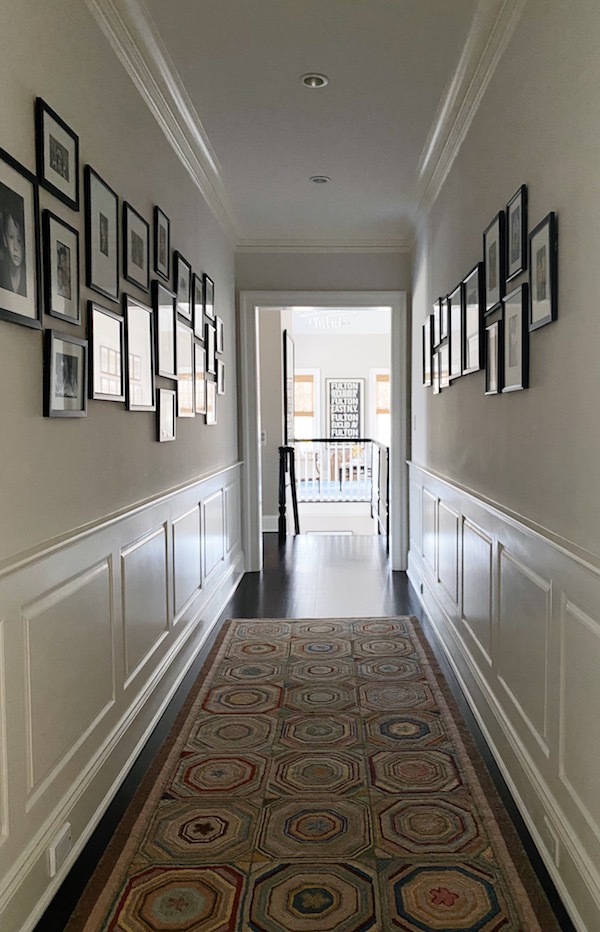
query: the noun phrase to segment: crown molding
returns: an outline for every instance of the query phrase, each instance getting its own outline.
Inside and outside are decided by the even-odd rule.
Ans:
[[[497,66],[519,22],[527,0],[479,0],[467,38],[456,70],[445,92],[421,156],[418,168],[420,199],[416,217],[426,214],[435,202],[458,154]]]
[[[412,251],[413,243],[412,238],[406,237],[391,237],[386,239],[359,239],[355,240],[327,239],[290,240],[280,239],[244,239],[237,241],[236,252],[241,253],[389,253],[407,253]]]
[[[140,0],[85,0],[87,6],[107,38],[175,152],[233,245],[239,240],[239,226],[223,182],[221,168],[199,117],[180,77],[146,9]]]

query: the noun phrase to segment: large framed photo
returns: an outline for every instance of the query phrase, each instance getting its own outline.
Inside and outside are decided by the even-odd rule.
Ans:
[[[558,235],[556,214],[552,211],[539,223],[529,236],[530,289],[529,330],[535,330],[557,319],[558,310]]]
[[[46,293],[45,304],[46,313],[78,325],[81,319],[80,308],[79,259],[79,233],[47,209],[43,214],[43,238]]]
[[[177,310],[180,315],[191,321],[192,317],[191,292],[191,266],[179,252],[175,250],[174,257],[174,273],[175,287]]]
[[[449,379],[452,380],[462,375],[463,369],[463,330],[464,308],[464,294],[462,281],[448,297],[449,331]]]
[[[155,316],[157,363],[157,374],[162,377],[173,379],[177,379],[176,360],[176,324],[177,318],[175,300],[175,294],[157,280],[153,280],[153,306]]]
[[[224,354],[224,323],[221,317],[216,316],[215,320],[216,324],[216,354]]]
[[[47,330],[45,336],[44,403],[44,417],[85,417],[87,413],[87,361],[88,345],[86,340],[52,330]]]
[[[528,285],[524,283],[504,298],[503,305],[503,323],[504,341],[502,390],[504,393],[528,388],[528,339],[529,335],[527,318],[528,312]]]
[[[176,353],[177,363],[177,416],[190,418],[195,416],[195,366],[193,333],[191,328],[181,321],[177,321],[177,349]]]
[[[153,314],[152,309],[129,295],[124,295],[124,305],[127,345],[127,406],[129,411],[154,411],[156,407],[155,402],[154,353],[153,328]]]
[[[325,380],[326,390],[326,403],[328,436],[332,439],[346,439],[363,437],[364,409],[364,378],[334,379],[330,378]]]
[[[124,358],[124,317],[90,300],[88,307],[89,321],[89,332],[91,344],[90,361],[89,395],[91,399],[121,402],[125,401],[123,362]]]
[[[526,270],[527,266],[527,185],[522,185],[513,196],[506,207],[507,234],[506,282],[508,282]]]
[[[221,359],[217,359],[217,392],[220,396],[225,394],[225,364]]]
[[[214,292],[214,282],[205,272],[203,277],[204,287],[204,311],[207,317],[214,320],[215,315]]]
[[[500,319],[487,326],[485,331],[486,343],[486,360],[485,395],[495,395],[502,391],[502,373],[503,369],[502,362],[503,351],[502,332],[502,320]]]
[[[129,203],[124,202],[123,210],[124,267],[123,274],[127,280],[145,290],[149,288],[149,225]]]
[[[91,167],[87,164],[84,177],[85,187],[86,254],[87,283],[88,287],[113,300],[117,301],[119,297],[119,253],[118,196]]]
[[[423,358],[422,367],[422,383],[424,387],[430,387],[432,384],[432,366],[433,344],[433,323],[434,315],[431,314],[426,317],[422,330],[422,354]]]
[[[194,343],[194,371],[195,375],[194,379],[195,391],[195,414],[206,414],[206,384],[205,353],[204,346],[199,343]]]
[[[36,117],[36,140],[37,172],[40,183],[55,196],[74,210],[79,210],[79,138],[73,131],[43,99],[38,97],[36,101],[35,113]]]
[[[170,223],[169,219],[163,211],[156,205],[153,212],[154,263],[154,268],[157,274],[166,280],[170,280]]]
[[[174,441],[176,436],[176,391],[171,389],[164,389],[160,388],[158,392],[157,421],[157,440],[161,442]]]
[[[483,244],[485,275],[485,312],[488,313],[498,305],[504,295],[505,261],[505,213],[500,211],[486,229],[483,235]]]
[[[206,383],[207,396],[206,419],[206,425],[217,425],[217,383],[211,380]]]
[[[192,280],[193,319],[193,327],[195,336],[202,340],[204,333],[203,324],[204,302],[204,289],[202,276],[194,274]]]
[[[0,148],[0,318],[41,330],[41,303],[39,289],[39,211],[38,188],[36,177],[5,151]]]
[[[484,342],[482,338],[484,313],[484,270],[483,263],[478,263],[468,274],[463,282],[464,294],[463,341],[463,375],[478,371],[484,366]]]
[[[207,322],[205,326],[205,339],[206,361],[206,371],[211,374],[216,374],[216,327],[211,323]]]
[[[450,360],[448,343],[447,342],[441,346],[439,350],[439,381],[440,389],[448,388],[450,385],[450,371],[449,364]]]

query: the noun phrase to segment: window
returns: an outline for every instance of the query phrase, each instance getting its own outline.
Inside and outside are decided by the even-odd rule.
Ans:
[[[315,372],[296,372],[294,382],[294,435],[295,439],[310,439],[318,436],[318,409],[317,400],[318,378]]]
[[[391,433],[391,389],[389,372],[385,371],[376,371],[374,374],[374,405],[375,409],[374,428],[374,439],[388,446],[390,445]]]

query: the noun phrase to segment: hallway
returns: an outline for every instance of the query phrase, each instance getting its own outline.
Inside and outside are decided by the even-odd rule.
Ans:
[[[456,680],[436,641],[405,574],[390,571],[383,538],[342,536],[304,535],[288,538],[283,546],[279,546],[277,534],[264,534],[264,570],[259,573],[247,573],[224,611],[209,638],[107,813],[58,894],[36,928],[36,932],[62,932],[76,903],[159,747],[166,737],[211,648],[222,625],[229,618],[267,618],[370,617],[410,614],[417,617],[430,643],[472,735],[521,838],[534,868],[558,918],[562,932],[570,932],[574,929],[564,910],[498,770],[490,756],[480,731],[467,705]]]

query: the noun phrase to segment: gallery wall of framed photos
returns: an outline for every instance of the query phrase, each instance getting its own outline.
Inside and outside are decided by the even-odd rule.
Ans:
[[[80,140],[75,130],[41,97],[35,98],[36,175],[5,151],[0,149],[0,319],[44,331],[44,381],[43,412],[45,417],[87,417],[89,400],[122,403],[129,412],[156,412],[156,441],[175,440],[177,419],[199,417],[206,425],[217,425],[217,395],[225,396],[225,324],[218,314],[218,288],[206,271],[195,270],[180,251],[171,247],[172,222],[161,206],[155,204],[148,220],[90,164],[80,164]],[[77,217],[82,205],[84,216],[85,287],[96,296],[88,301],[87,314],[82,313],[80,247]],[[40,186],[71,211],[70,223],[46,207],[40,212]],[[64,333],[44,323],[50,317],[79,328],[77,334]],[[83,206],[80,194],[80,178],[83,174]]]
[[[532,332],[556,320],[558,315],[558,226],[556,213],[551,211],[531,230],[528,224],[527,185],[522,184],[509,200],[505,208],[497,212],[483,232],[482,257],[457,285],[445,295],[437,298],[422,325],[422,384],[438,394],[459,378],[481,370],[485,371],[484,394],[490,396],[527,389],[529,384],[529,358]]]

